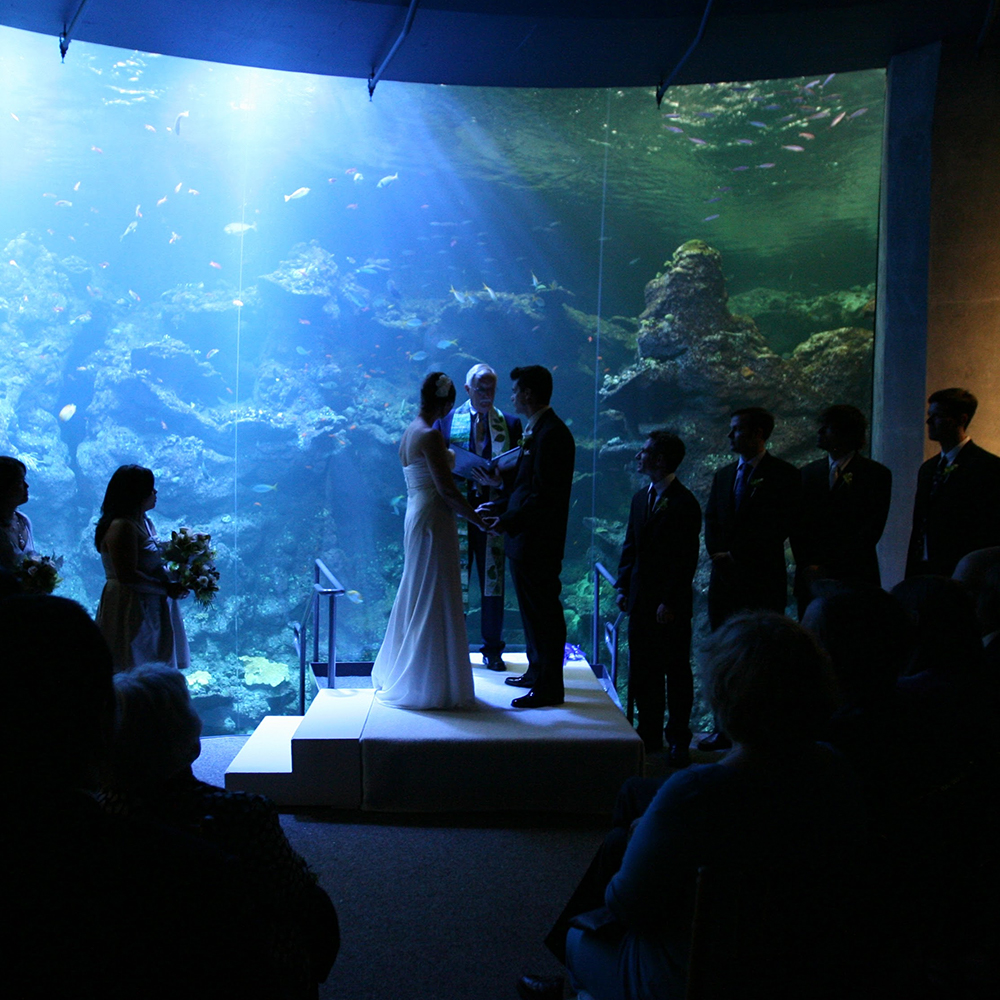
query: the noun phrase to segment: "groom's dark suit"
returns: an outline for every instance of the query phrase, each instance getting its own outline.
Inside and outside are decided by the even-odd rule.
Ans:
[[[906,577],[922,574],[951,575],[960,559],[970,552],[983,548],[1000,545],[1000,458],[969,441],[960,450],[953,464],[945,469],[939,469],[940,455],[925,461],[919,470],[906,572]]]
[[[531,682],[533,693],[546,699],[561,700],[564,694],[562,669],[566,636],[565,618],[559,597],[561,589],[560,575],[564,550],[575,457],[575,443],[571,432],[553,410],[547,409],[541,413],[531,431],[524,438],[511,494],[499,519],[498,529],[509,534],[506,550],[524,627],[528,658],[527,680]]]

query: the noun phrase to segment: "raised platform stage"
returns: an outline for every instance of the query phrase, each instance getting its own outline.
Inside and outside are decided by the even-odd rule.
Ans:
[[[477,708],[469,711],[414,711],[385,707],[375,700],[371,688],[320,689],[305,716],[277,716],[265,718],[226,771],[226,788],[264,793],[283,806],[324,806],[392,812],[465,812],[523,811],[591,814],[609,813],[622,780],[642,772],[642,743],[585,661],[570,661],[565,667],[566,701],[562,706],[528,710],[511,708],[511,699],[523,692],[504,684],[505,675],[474,665]],[[524,671],[524,654],[505,655],[511,674]]]

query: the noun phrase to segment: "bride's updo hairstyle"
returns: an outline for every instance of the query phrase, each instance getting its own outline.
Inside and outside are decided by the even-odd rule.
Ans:
[[[95,529],[95,547],[99,550],[108,527],[114,519],[135,515],[142,503],[153,491],[155,484],[154,475],[150,469],[133,464],[120,466],[113,474],[108,484],[101,510],[101,516]]]
[[[421,386],[420,399],[421,409],[427,411],[436,411],[446,402],[448,411],[453,407],[456,397],[456,389],[452,380],[444,372],[432,372],[426,376]]]

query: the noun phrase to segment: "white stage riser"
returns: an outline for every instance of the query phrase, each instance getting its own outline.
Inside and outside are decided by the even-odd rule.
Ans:
[[[386,707],[374,699],[371,689],[320,690],[305,717],[267,717],[227,770],[225,787],[264,793],[283,806],[321,806],[389,812],[534,812],[592,814],[609,813],[622,780],[641,772],[643,754],[641,742],[618,708],[610,701],[587,664],[579,661],[565,666],[566,700],[563,706],[530,710],[511,709],[510,700],[521,692],[502,683],[505,675],[475,667],[476,710],[419,712]],[[512,671],[524,670],[523,654],[507,657]]]

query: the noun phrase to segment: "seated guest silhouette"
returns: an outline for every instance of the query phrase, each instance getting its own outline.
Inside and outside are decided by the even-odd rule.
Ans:
[[[847,948],[857,901],[856,882],[864,852],[864,814],[854,778],[840,754],[814,741],[835,703],[830,666],[810,635],[795,623],[769,612],[735,615],[713,635],[706,656],[707,682],[716,717],[735,745],[722,763],[681,770],[666,781],[635,828],[619,870],[607,886],[604,909],[579,915],[565,938],[566,963],[575,985],[599,1000],[679,1000],[684,997],[699,869],[707,868],[726,897],[749,872],[759,904],[768,912],[766,953],[756,954],[737,940],[727,957],[735,983],[745,978],[765,997],[827,996],[849,965]],[[529,976],[521,996],[553,997],[552,985]],[[757,941],[765,928],[755,928],[747,935]]]
[[[6,691],[18,711],[10,713],[3,728],[6,792],[16,808],[6,825],[4,886],[2,908],[5,941],[4,986],[9,997],[99,997],[113,1000],[197,998],[203,1000],[266,998],[281,996],[269,956],[256,946],[262,928],[241,867],[215,846],[165,826],[108,816],[93,797],[97,773],[110,740],[114,711],[111,655],[97,628],[78,603],[55,597],[15,596],[0,600],[0,632],[3,636]]]
[[[890,505],[892,476],[888,468],[860,454],[865,443],[866,419],[859,409],[846,405],[836,405],[825,409],[820,418],[816,445],[829,456],[802,467],[802,511],[790,538],[796,562],[795,588],[800,620],[811,597],[811,584],[818,579],[850,580],[880,585],[880,574],[876,546],[883,532]]]
[[[147,665],[114,676],[118,712],[101,802],[109,813],[167,825],[202,837],[243,862],[263,920],[257,946],[268,950],[279,973],[280,990],[275,999],[302,1000],[316,995],[317,983],[326,979],[338,951],[339,933],[336,912],[326,893],[320,889],[302,857],[293,850],[281,828],[275,806],[263,796],[226,790],[198,781],[190,769],[200,752],[201,721],[193,709],[186,679],[179,671],[160,665]]]
[[[923,463],[919,471],[913,513],[913,523],[905,576],[932,574],[950,577],[961,557],[974,550],[1000,545],[1000,458],[976,445],[966,431],[979,403],[972,393],[958,387],[936,391],[928,398],[927,431],[929,440],[940,444],[940,453]]]

